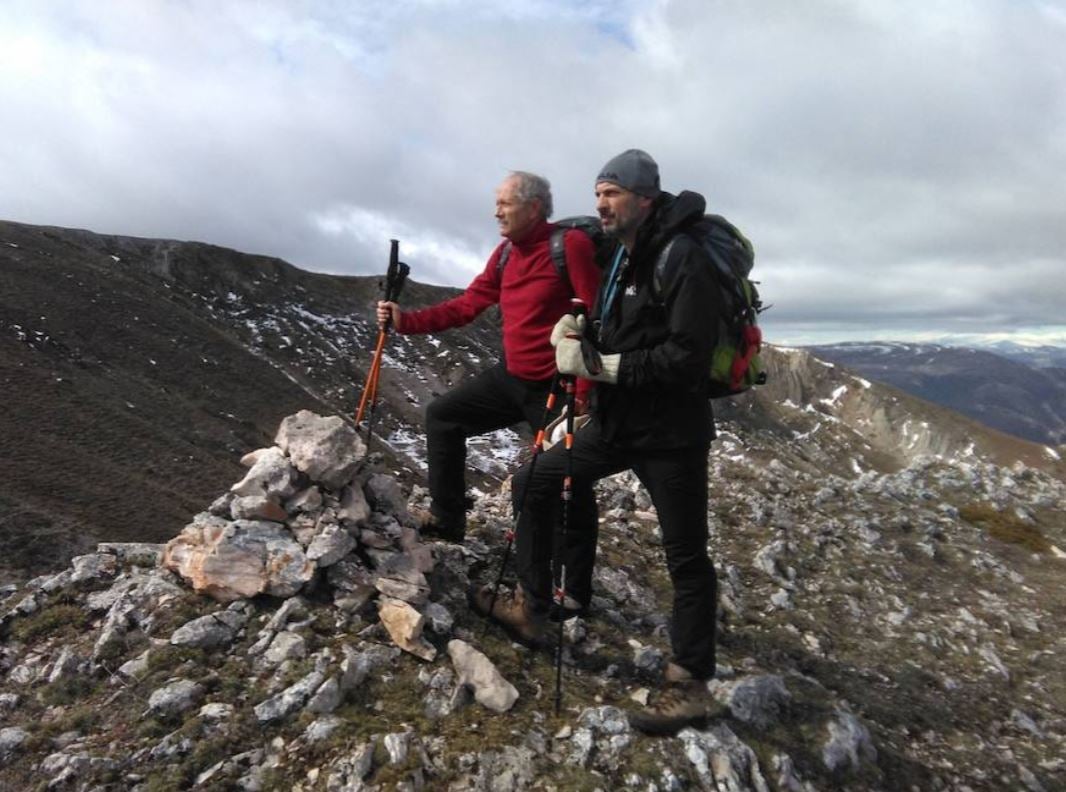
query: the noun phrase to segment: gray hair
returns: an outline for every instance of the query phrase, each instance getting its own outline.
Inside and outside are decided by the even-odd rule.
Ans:
[[[541,176],[526,171],[512,171],[510,177],[516,179],[516,193],[519,200],[526,204],[536,199],[540,202],[544,219],[550,218],[553,212],[553,204],[550,184],[548,180]]]

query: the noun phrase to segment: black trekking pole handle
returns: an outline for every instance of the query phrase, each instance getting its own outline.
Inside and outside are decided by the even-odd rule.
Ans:
[[[366,453],[369,455],[373,436],[373,427],[376,408],[377,388],[385,340],[391,330],[392,318],[391,311],[379,333],[379,335],[369,377],[357,415],[357,424],[368,406]],[[410,270],[407,264],[399,261],[399,241],[391,238],[389,263],[387,268],[384,292],[385,301],[396,301]]]

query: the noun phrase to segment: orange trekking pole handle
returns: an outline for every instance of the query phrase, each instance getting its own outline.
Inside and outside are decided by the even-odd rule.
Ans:
[[[387,332],[383,327],[379,334],[372,362],[358,408],[355,420],[357,425],[361,422],[367,405],[376,397],[377,383],[380,371],[381,356]]]
[[[368,410],[367,429],[367,454],[372,441],[374,414],[384,345],[391,326],[391,314],[386,320],[380,330],[371,365],[356,414],[357,427],[362,421],[364,415]],[[384,298],[386,302],[395,302],[399,296],[410,270],[408,265],[399,261],[398,253],[399,241],[390,239],[391,246],[389,263],[385,281]]]

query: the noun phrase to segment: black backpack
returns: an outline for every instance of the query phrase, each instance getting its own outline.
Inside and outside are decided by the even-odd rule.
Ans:
[[[576,230],[585,234],[592,241],[595,251],[595,262],[600,269],[606,269],[617,250],[618,242],[604,233],[599,218],[595,216],[584,215],[564,218],[553,223],[557,227],[552,231],[549,242],[549,248],[552,261],[560,277],[572,293],[573,292],[567,273],[567,266],[565,254],[565,235],[568,230]],[[497,272],[500,277],[509,258],[513,244],[508,240],[502,248],[497,264]]]
[[[757,318],[763,307],[754,282],[749,278],[754,262],[753,245],[739,230],[723,217],[709,214],[683,229],[684,233],[700,243],[714,265],[725,311],[719,320],[718,342],[713,351],[710,374],[710,398],[718,398],[740,394],[755,385],[765,384],[767,378],[760,356],[762,337]],[[654,269],[653,289],[657,298],[662,294],[662,280],[668,255],[673,243],[672,239],[660,253]]]

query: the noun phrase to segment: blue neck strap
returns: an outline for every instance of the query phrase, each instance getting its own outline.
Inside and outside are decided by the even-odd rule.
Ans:
[[[598,313],[601,320],[605,320],[613,305],[620,284],[618,275],[622,262],[626,256],[626,252],[624,247],[620,245],[615,255],[605,287],[601,295],[601,299]]]

